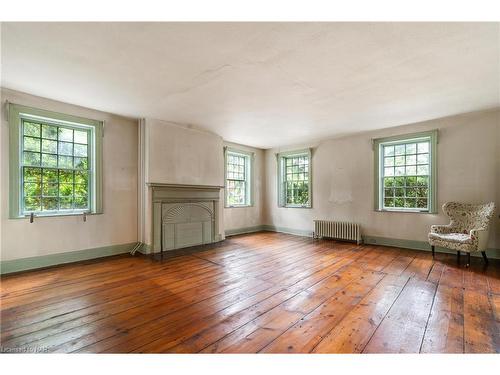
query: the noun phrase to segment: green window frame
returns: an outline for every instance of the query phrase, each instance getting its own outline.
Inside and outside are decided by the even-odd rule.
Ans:
[[[312,208],[312,176],[311,149],[277,153],[278,175],[278,207],[303,208]]]
[[[431,213],[437,213],[437,156],[438,130],[430,131],[377,139],[373,140],[374,148],[374,158],[375,192],[374,196],[375,210],[382,211]]]
[[[225,171],[225,207],[227,208],[248,207],[253,206],[253,163],[254,153],[226,147],[224,149]]]
[[[103,122],[14,104],[8,102],[9,134],[9,174],[10,182],[9,215],[12,219],[25,217],[33,214],[37,216],[59,216],[81,214],[85,212],[92,214],[102,213],[102,150]]]

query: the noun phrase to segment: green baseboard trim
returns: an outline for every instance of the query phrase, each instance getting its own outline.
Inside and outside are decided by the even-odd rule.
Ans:
[[[379,245],[393,247],[397,247],[411,249],[416,250],[431,251],[431,247],[428,242],[422,241],[388,238],[384,237],[372,236],[365,235],[363,238],[363,243],[373,245]],[[487,256],[494,259],[500,259],[500,249],[493,249],[489,248],[491,249],[486,250]],[[434,251],[443,253],[456,254],[456,251],[440,247],[436,247]],[[472,257],[473,256],[481,257],[481,253],[471,253]]]
[[[297,229],[282,227],[280,227],[272,225],[263,225],[263,230],[268,231],[275,232],[279,232],[283,233],[290,234],[307,237],[312,237],[313,235],[313,231]]]
[[[400,247],[409,249],[420,250],[426,250],[431,251],[430,245],[426,242],[422,241],[408,240],[389,238],[373,236],[363,235],[362,238],[364,244],[376,245],[380,245],[392,247]]]
[[[431,251],[431,248],[428,242],[423,241],[399,239],[365,235],[363,237],[363,243],[367,244],[384,246],[405,248],[415,250]],[[262,230],[285,233],[308,237],[312,237],[313,233],[312,231],[280,227],[271,225],[263,225]],[[486,251],[488,257],[494,259],[500,259],[500,249],[491,248]],[[444,248],[436,247],[434,251],[445,253],[456,254],[456,251]],[[472,256],[481,257],[481,253],[471,253]]]
[[[63,264],[98,258],[110,256],[127,253],[131,251],[137,243],[132,243],[106,246],[102,247],[56,254],[11,260],[1,261],[0,264],[0,274],[4,274],[35,269],[48,267]]]
[[[264,230],[264,226],[260,226],[246,227],[242,228],[232,229],[225,230],[225,235],[226,237],[243,234],[259,232]]]

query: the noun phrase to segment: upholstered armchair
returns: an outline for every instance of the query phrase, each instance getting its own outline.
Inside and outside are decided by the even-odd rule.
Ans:
[[[489,224],[493,216],[495,208],[495,203],[491,202],[486,204],[471,204],[452,202],[447,202],[442,207],[444,212],[450,219],[450,223],[446,225],[432,225],[428,237],[432,252],[433,258],[435,254],[435,246],[456,250],[458,259],[460,259],[460,252],[463,251],[467,253],[467,266],[470,266],[470,256],[471,252],[481,252],[486,263],[489,263],[485,252],[487,245]]]

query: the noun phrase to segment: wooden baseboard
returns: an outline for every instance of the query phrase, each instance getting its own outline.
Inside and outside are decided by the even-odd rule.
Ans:
[[[4,274],[42,268],[69,263],[122,254],[129,252],[135,247],[137,242],[125,244],[113,245],[70,252],[60,253],[41,256],[1,261],[0,264],[0,274]]]

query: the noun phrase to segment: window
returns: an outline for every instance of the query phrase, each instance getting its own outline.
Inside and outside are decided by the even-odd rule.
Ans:
[[[437,131],[428,132],[398,137],[380,139],[374,140],[375,154],[376,193],[375,198],[376,210],[397,211],[436,212],[436,163]]]
[[[284,207],[311,207],[311,165],[310,167],[311,153],[310,149],[301,151],[281,153],[277,155],[278,159],[278,173],[279,179],[278,183],[279,195],[279,206]]]
[[[252,205],[252,191],[251,187],[252,175],[252,164],[253,154],[247,152],[225,148],[225,168],[226,176],[225,197],[226,207],[243,207]]]
[[[11,196],[10,213],[12,218],[23,217],[32,213],[42,216],[74,214],[83,212],[100,213],[100,154],[102,131],[102,122],[86,119],[10,104],[9,105],[10,141],[11,152],[10,169]]]

